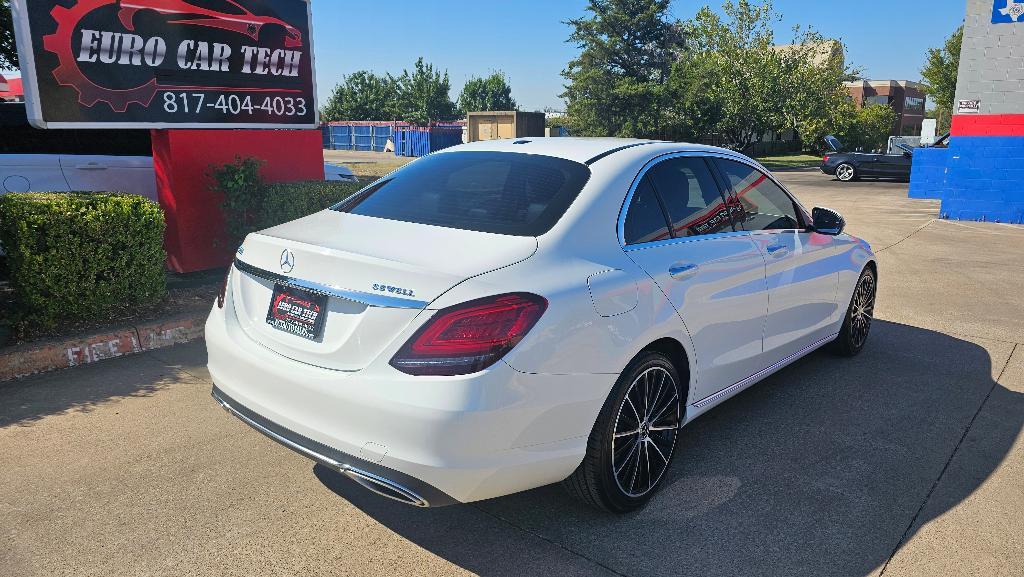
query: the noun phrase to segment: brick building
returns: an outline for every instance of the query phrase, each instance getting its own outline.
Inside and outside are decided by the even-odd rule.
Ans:
[[[948,149],[923,149],[915,152],[910,197],[937,198],[942,200],[941,217],[962,220],[984,220],[1024,224],[1024,73],[1024,2],[1009,0],[968,0],[953,118]]]
[[[890,136],[917,136],[921,135],[925,109],[925,94],[922,87],[919,83],[908,81],[886,80],[867,80],[847,83],[846,87],[851,97],[858,107],[868,104],[885,104],[891,106],[897,114],[897,118],[890,132]]]

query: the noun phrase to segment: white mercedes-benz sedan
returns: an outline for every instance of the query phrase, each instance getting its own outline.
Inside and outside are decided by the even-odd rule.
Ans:
[[[385,496],[422,507],[486,499],[558,482],[589,505],[619,513],[642,507],[665,479],[683,426],[725,400],[822,345],[848,356],[861,351],[871,326],[878,274],[869,244],[845,233],[843,217],[824,207],[809,212],[757,162],[734,152],[700,145],[621,139],[528,138],[470,143],[421,157],[330,209],[249,236],[239,249],[224,291],[205,326],[214,397],[224,408],[267,436]]]

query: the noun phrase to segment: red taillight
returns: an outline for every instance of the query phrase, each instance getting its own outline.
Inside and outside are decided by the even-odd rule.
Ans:
[[[229,266],[228,271],[226,275],[218,296],[217,301],[217,307],[223,309],[225,304],[226,294],[230,279],[230,275],[232,266]]]
[[[458,375],[476,372],[491,366],[511,350],[532,328],[547,308],[547,300],[540,296],[527,293],[512,293],[474,300],[440,310],[418,330],[391,360],[390,365],[403,372],[415,375]]]
[[[829,156],[824,156],[822,160],[822,162],[823,162],[827,163],[829,159]]]

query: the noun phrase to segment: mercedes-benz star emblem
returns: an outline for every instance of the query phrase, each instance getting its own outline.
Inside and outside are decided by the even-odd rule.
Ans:
[[[285,274],[290,273],[294,269],[295,263],[295,256],[291,250],[287,249],[281,252],[280,261],[280,265],[281,269]]]

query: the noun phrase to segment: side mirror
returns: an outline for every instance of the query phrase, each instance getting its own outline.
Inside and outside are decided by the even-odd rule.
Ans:
[[[812,211],[812,227],[814,231],[822,234],[834,236],[841,234],[845,227],[845,220],[841,215],[832,209],[821,207],[815,207]]]

